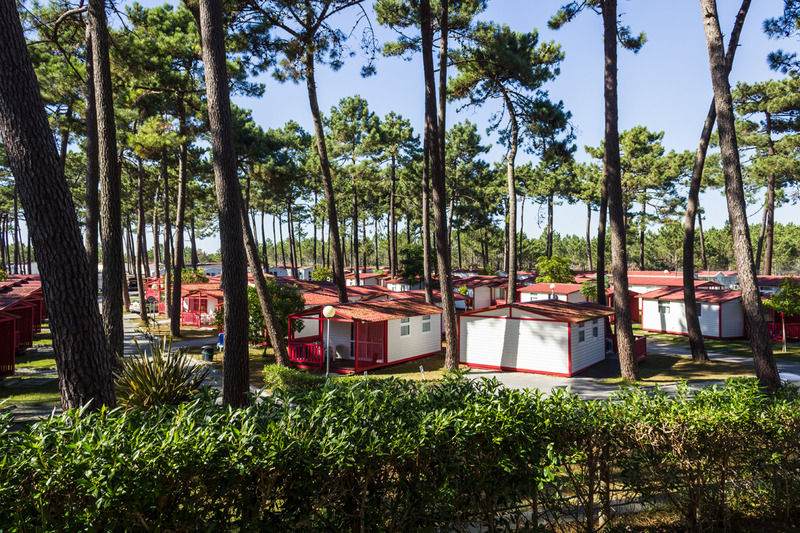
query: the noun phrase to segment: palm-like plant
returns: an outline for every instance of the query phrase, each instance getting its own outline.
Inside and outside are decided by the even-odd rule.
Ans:
[[[136,341],[138,354],[128,359],[123,359],[119,370],[115,376],[118,405],[128,408],[145,409],[158,406],[178,404],[189,400],[199,392],[202,383],[209,373],[209,368],[194,364],[181,347],[173,351],[171,342],[165,337],[161,343],[154,340],[149,340],[149,350],[143,351]]]

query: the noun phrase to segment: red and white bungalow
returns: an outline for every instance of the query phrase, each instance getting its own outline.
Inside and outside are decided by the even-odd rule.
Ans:
[[[523,303],[515,303],[467,312],[459,315],[459,348],[460,362],[470,367],[538,373],[570,377],[604,360],[606,353],[604,318],[614,314],[611,308],[591,303],[576,304],[558,300],[549,300]]]
[[[586,297],[581,292],[581,285],[569,283],[538,283],[518,289],[519,299],[520,302],[524,302],[555,299],[575,303],[587,301]]]
[[[15,355],[18,351],[32,346],[34,333],[41,330],[41,324],[46,318],[46,308],[38,276],[10,276],[6,282],[0,282],[0,378],[15,374]]]
[[[182,299],[182,303],[181,324],[185,326],[211,326],[214,322],[214,318],[218,309],[222,306],[224,299],[223,291],[218,288],[204,288],[191,290]]]
[[[741,291],[718,289],[714,290],[704,289],[695,290],[700,326],[704,337],[713,338],[741,338],[745,336],[745,320],[741,302]],[[642,312],[642,330],[684,335],[688,334],[686,319],[683,288],[673,288],[660,289],[639,295]]]
[[[465,278],[454,278],[452,281],[455,290],[459,290],[462,286],[466,287],[467,305],[468,309],[481,309],[496,305],[498,293],[493,289],[507,287],[507,279],[497,276],[486,276],[476,275]],[[504,296],[504,290],[499,292]]]
[[[368,273],[359,273],[359,282],[357,285],[354,273],[347,274],[345,277],[345,282],[346,286],[364,286],[379,285],[379,281],[385,274],[381,272],[372,272]]]
[[[441,353],[441,309],[412,298],[400,300],[364,301],[333,305],[336,315],[329,321],[322,316],[322,306],[313,307],[289,316],[289,358],[296,366],[324,368],[325,364],[324,354],[328,324],[330,324],[330,344],[328,351],[331,369],[343,373],[360,372]],[[294,322],[300,320],[305,325],[300,332],[293,332]]]
[[[701,271],[697,272],[696,277],[698,280],[707,281],[712,281],[719,284],[721,286],[726,289],[738,289],[738,274],[736,270],[731,270],[723,271]]]

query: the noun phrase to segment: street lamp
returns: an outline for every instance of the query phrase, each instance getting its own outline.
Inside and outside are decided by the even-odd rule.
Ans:
[[[326,380],[329,376],[329,372],[330,360],[329,354],[330,338],[330,319],[335,316],[335,310],[333,306],[327,305],[322,309],[322,314],[326,319],[326,325],[327,333],[325,354],[326,366]]]
[[[555,283],[551,283],[549,287],[550,287],[551,293],[551,300],[554,299],[555,299],[554,292],[555,287]]]

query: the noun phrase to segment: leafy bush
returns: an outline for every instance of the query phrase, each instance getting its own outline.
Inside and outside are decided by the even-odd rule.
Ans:
[[[570,268],[570,260],[567,258],[563,258],[555,255],[549,258],[542,256],[537,259],[537,266],[538,274],[536,280],[539,283],[574,283],[574,273]]]
[[[207,276],[202,269],[184,268],[181,272],[181,283],[206,283],[209,281]]]
[[[195,364],[181,349],[173,350],[172,343],[165,338],[162,344],[151,339],[148,350],[143,351],[137,343],[137,354],[128,359],[122,358],[120,370],[115,373],[116,391],[119,405],[128,408],[149,408],[159,406],[177,404],[191,400],[198,392],[209,371],[207,366]]]
[[[8,274],[6,270],[4,269],[0,269],[0,281],[6,281],[8,277]]]
[[[279,335],[283,338],[288,337],[288,315],[305,309],[305,303],[303,297],[294,285],[288,285],[280,284],[268,278],[266,282],[271,295],[276,316]],[[249,314],[248,339],[251,344],[269,343],[269,339],[265,337],[266,324],[257,291],[254,287],[248,287],[248,310]],[[224,312],[222,307],[218,307],[214,320],[215,327],[220,331],[224,331]],[[301,321],[295,321],[293,325],[295,333],[301,331],[304,325]]]
[[[329,267],[323,266],[318,266],[312,270],[310,276],[312,280],[317,281],[323,281],[332,282],[332,271]]]
[[[655,501],[685,515],[683,526],[673,530],[713,529],[742,516],[770,518],[771,530],[787,530],[800,516],[800,400],[794,388],[769,397],[751,380],[738,380],[691,395],[684,389],[673,395],[630,388],[612,401],[584,401],[561,390],[547,397],[537,392],[504,389],[494,380],[469,381],[454,376],[434,385],[391,379],[330,380],[301,393],[277,387],[275,394],[245,409],[218,408],[208,396],[186,404],[143,410],[118,410],[87,414],[72,412],[11,432],[9,415],[0,416],[0,524],[11,530],[231,530],[338,531],[537,530],[539,519],[554,530],[599,531],[599,513],[605,513],[613,529],[615,517],[611,510],[623,500],[647,504]]]

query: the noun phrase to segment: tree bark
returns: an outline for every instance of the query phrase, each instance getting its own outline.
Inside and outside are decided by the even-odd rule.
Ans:
[[[64,117],[64,127],[61,128],[60,136],[59,163],[62,173],[65,173],[65,168],[70,135],[68,124],[72,119],[73,113],[72,102],[67,107]]]
[[[352,207],[353,211],[351,221],[353,229],[352,236],[352,245],[351,249],[354,272],[355,285],[360,286],[359,257],[359,243],[358,230],[359,226],[358,221],[358,200],[357,183],[355,173],[353,173],[351,177],[352,195]],[[355,159],[353,163],[355,166]]]
[[[14,256],[12,274],[19,274],[19,265],[21,261],[19,245],[20,246],[18,235],[19,235],[19,224],[18,201],[18,194],[16,184],[13,184],[13,215],[14,221],[13,236]]]
[[[735,132],[733,108],[727,69],[715,0],[700,0],[708,50],[716,111],[727,203],[733,238],[733,245],[742,297],[742,302],[745,312],[756,373],[760,383],[769,391],[776,391],[780,386],[780,380],[774,358],[766,324],[762,312],[748,227],[737,141]]]
[[[508,276],[508,285],[506,299],[507,303],[516,302],[517,265],[516,234],[516,203],[515,160],[517,151],[519,130],[515,111],[510,98],[505,91],[502,91],[509,117],[510,129],[509,151],[507,155],[507,183],[508,205],[507,225],[508,253],[508,267],[506,271]],[[549,254],[552,254],[552,245],[548,244]],[[547,224],[552,225],[551,213]],[[547,232],[552,233],[551,226]],[[549,243],[552,235],[548,235]]]
[[[121,180],[116,151],[117,146],[109,52],[109,39],[104,0],[90,0],[88,4],[89,22],[92,38],[92,57],[97,118],[100,189],[101,229],[103,265],[103,307],[102,312],[104,327],[113,358],[121,357],[123,352],[122,289],[124,276],[123,269],[122,233],[121,224]]]
[[[702,219],[703,221],[702,213],[698,209],[697,218],[697,224],[700,238],[701,260],[703,266],[703,270],[708,271],[708,265],[704,235],[703,226]]]
[[[424,134],[422,181],[422,196],[421,200],[422,210],[421,216],[422,220],[423,273],[423,283],[426,302],[432,305],[433,301],[432,278],[431,272],[430,245],[429,202],[430,175],[431,173],[431,150],[435,149],[433,140],[429,138],[429,133],[426,127]],[[426,93],[428,89],[426,79]]]
[[[298,279],[298,268],[297,249],[295,245],[294,223],[293,216],[291,199],[287,199],[287,228],[289,239],[290,256],[291,266],[291,276]]]
[[[145,229],[144,190],[144,169],[142,159],[137,156],[137,240],[138,244],[137,251],[137,262],[136,271],[137,289],[139,298],[140,310],[139,314],[142,321],[147,321],[147,308],[145,300],[145,286],[142,271],[143,262],[147,261],[146,250],[142,244],[144,239]]]
[[[267,239],[265,231],[265,223],[264,225],[265,213],[263,209],[261,212],[261,228],[262,244],[261,242],[262,250],[261,249],[264,272],[267,273],[269,270],[268,266],[269,262],[267,242]]]
[[[765,202],[762,208],[762,217],[757,244],[755,258],[755,266],[757,274],[760,270],[760,268],[764,239],[766,230],[767,222],[767,202],[768,202],[765,198]]]
[[[389,259],[390,273],[392,278],[396,278],[398,267],[397,240],[397,233],[395,209],[396,195],[396,158],[393,153],[391,157],[390,174],[389,218],[389,229],[390,233],[389,244]]]
[[[449,371],[457,370],[459,364],[456,319],[450,259],[450,246],[448,240],[445,173],[438,140],[437,122],[432,50],[432,20],[429,0],[420,0],[420,20],[425,86],[425,137],[430,139],[430,160],[435,230],[438,245],[436,249],[441,299],[445,326],[445,368]]]
[[[155,277],[160,279],[161,275],[160,266],[161,260],[160,247],[160,234],[158,208],[157,202],[158,198],[158,188],[154,197],[153,212],[153,220],[152,227],[153,231],[154,255]]]
[[[338,224],[338,218],[327,150],[321,116],[318,103],[315,78],[314,49],[311,43],[306,43],[305,62],[305,69],[307,89],[314,126],[318,155],[320,159],[320,168],[327,207],[330,238],[329,242],[332,249],[333,276],[340,302],[347,302],[347,293],[344,274],[344,264]]]
[[[191,261],[192,269],[197,270],[199,263],[199,259],[197,249],[196,239],[195,224],[195,217],[193,214],[190,218],[190,239],[191,257]]]
[[[63,410],[88,405],[93,410],[115,405],[111,367],[112,358],[104,333],[97,301],[97,293],[92,291],[90,268],[82,243],[71,195],[64,176],[60,169],[58,156],[24,37],[15,2],[3,1],[0,5],[0,88],[0,133],[27,218],[30,233],[37,252],[37,261],[49,317]]]
[[[645,241],[646,223],[645,219],[646,215],[646,197],[647,196],[643,195],[641,202],[639,241],[639,267],[643,272],[645,269]]]
[[[282,265],[284,269],[288,263],[286,259],[284,241],[282,229],[282,221],[279,217],[278,224],[278,228],[280,240],[280,246]]]
[[[179,134],[182,140],[179,147],[178,189],[177,194],[175,227],[173,253],[173,271],[172,304],[173,313],[170,317],[170,332],[172,336],[179,337],[181,333],[182,299],[182,272],[184,268],[184,241],[188,155],[188,136],[184,98],[183,94],[177,94],[177,109],[179,128]]]
[[[163,150],[160,165],[160,170],[164,193],[163,202],[165,230],[164,241],[164,265],[165,273],[164,294],[163,298],[166,316],[169,317],[172,315],[171,289],[172,285],[172,273],[171,248],[170,243],[172,238],[170,217],[169,210],[169,192],[167,158],[166,151]]]
[[[593,267],[592,266],[592,254],[591,235],[590,231],[591,223],[591,216],[592,214],[591,203],[587,202],[587,213],[586,236],[587,252],[588,270],[591,271]]]
[[[97,107],[94,95],[94,66],[91,60],[86,60],[86,87],[84,96],[86,107],[86,143],[84,149],[86,157],[86,254],[89,259],[90,282],[95,295],[99,289],[98,284],[98,238],[100,214],[100,205],[97,195],[100,177],[100,172],[97,149]],[[92,33],[87,23],[85,40],[86,46],[86,57],[91,58],[93,54]]]
[[[233,130],[226,64],[225,35],[223,29],[223,8],[220,0],[199,0],[200,30],[204,67],[219,220],[222,261],[222,287],[224,295],[225,348],[223,382],[223,403],[234,406],[242,406],[248,404],[249,378],[247,276],[247,265],[242,234],[242,218],[241,192],[237,177],[237,161],[233,141]]]
[[[764,275],[771,275],[772,271],[774,228],[774,218],[776,178],[774,173],[770,173],[767,177],[767,199],[766,206],[767,214],[765,235],[764,256]],[[774,141],[771,136],[772,130],[771,113],[766,112],[766,132],[769,156],[775,156]]]
[[[267,334],[272,345],[277,365],[288,366],[289,362],[286,345],[280,335],[272,298],[262,269],[258,259],[258,247],[253,236],[252,230],[248,223],[248,218],[243,202],[242,207],[241,221],[248,264],[252,273],[255,286],[261,308],[265,321]]]
[[[617,0],[604,0],[602,7],[602,13],[604,25],[605,78],[605,145],[603,166],[604,180],[607,186],[609,219],[611,228],[612,244],[612,269],[614,284],[615,329],[622,377],[628,380],[638,380],[638,367],[634,352],[634,339],[632,330],[631,307],[628,288],[626,237],[620,168],[618,120],[617,67]]]
[[[547,233],[546,254],[548,258],[551,258],[553,254],[553,224],[554,194],[552,191],[548,194],[547,203]]]
[[[278,242],[276,234],[276,215],[272,215],[272,225],[273,241],[274,263],[277,267],[278,263]]]
[[[694,260],[695,220],[697,219],[700,231],[702,260],[704,270],[708,269],[702,225],[702,215],[699,211],[699,195],[706,156],[716,117],[716,108],[713,98],[705,120],[695,158],[687,201],[687,209],[684,223],[683,264],[684,300],[687,322],[687,328],[693,361],[703,362],[709,359],[705,347],[696,307],[696,298],[694,282]],[[743,25],[751,0],[743,0],[735,21],[725,60],[726,73],[730,72]]]

